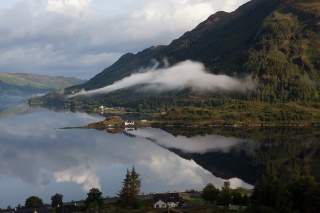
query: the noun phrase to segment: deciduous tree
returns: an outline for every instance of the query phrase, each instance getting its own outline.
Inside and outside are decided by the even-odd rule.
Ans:
[[[220,190],[217,188],[211,183],[210,183],[206,185],[202,192],[201,197],[202,197],[204,201],[212,203],[216,203],[218,200],[220,196]]]
[[[58,205],[62,206],[63,202],[63,195],[56,193],[55,195],[51,196],[51,202],[52,200],[51,205],[53,207],[57,207]]]
[[[26,199],[25,204],[25,208],[30,208],[41,207],[43,206],[43,202],[42,199],[36,196],[30,196],[30,197]]]
[[[98,204],[98,205],[100,209],[103,205],[103,201],[102,192],[97,188],[93,188],[87,193],[87,197],[85,201],[85,204],[87,208],[89,207],[90,203],[95,202]]]
[[[87,211],[90,212],[94,213],[98,211],[99,207],[98,203],[95,201],[91,201],[93,202],[90,202],[87,208]]]

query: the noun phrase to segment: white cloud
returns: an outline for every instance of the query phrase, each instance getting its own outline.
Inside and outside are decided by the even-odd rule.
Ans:
[[[73,97],[79,95],[92,95],[112,92],[121,89],[129,88],[140,85],[139,91],[155,92],[180,91],[186,89],[190,89],[199,92],[209,92],[214,93],[218,91],[235,91],[243,93],[254,89],[255,85],[251,79],[247,79],[241,80],[224,75],[217,75],[208,73],[205,69],[203,64],[187,60],[179,63],[171,67],[157,69],[157,65],[152,68],[149,68],[142,72],[136,73],[117,81],[110,85],[95,90],[87,91],[82,91],[68,97]]]
[[[228,180],[230,183],[230,187],[232,188],[236,188],[240,187],[245,188],[252,188],[252,185],[248,184],[244,182],[238,178],[232,178]]]
[[[222,8],[223,11],[230,11],[234,10],[238,5],[239,7],[239,3],[240,1],[242,5],[244,3],[247,1],[243,0],[242,1],[236,0],[226,0],[225,3],[225,4]]]
[[[52,11],[65,14],[66,15],[80,15],[78,14],[84,11],[87,10],[92,1],[93,0],[48,0],[48,3],[46,8],[48,11]]]
[[[96,174],[96,171],[92,169],[88,169],[88,167],[83,164],[75,166],[62,171],[54,172],[54,176],[57,182],[75,182],[75,183],[83,185],[83,189],[84,191],[88,191],[92,188],[97,188],[101,190],[100,179]]]
[[[0,62],[1,72],[7,71],[12,72],[28,72],[54,75],[55,73],[86,78],[90,78],[114,62],[123,54],[129,52],[137,52],[153,45],[168,44],[174,39],[179,37],[185,32],[191,30],[210,15],[219,10],[225,10],[232,11],[245,1],[243,0],[224,1],[212,0],[170,0],[166,1],[150,0],[141,0],[137,1],[127,0],[112,1],[94,0],[22,0],[18,1],[6,1],[0,5]]]
[[[40,112],[32,114],[8,117],[0,119],[0,170],[0,175],[2,179],[8,178],[10,183],[17,181],[25,183],[19,189],[23,190],[26,185],[30,186],[28,193],[40,188],[47,195],[43,198],[48,199],[54,193],[69,194],[71,188],[81,189],[86,192],[93,187],[99,188],[104,192],[104,196],[114,196],[120,188],[122,179],[125,175],[125,171],[133,165],[142,177],[142,192],[148,193],[153,191],[164,192],[171,190],[202,189],[207,183],[212,183],[219,187],[223,185],[224,179],[216,177],[193,161],[185,159],[162,147],[180,149],[185,152],[190,152],[195,147],[194,153],[203,153],[214,150],[226,152],[242,143],[233,138],[229,138],[205,136],[201,139],[197,138],[175,137],[163,131],[149,128],[132,132],[138,136],[129,138],[122,134],[109,134],[103,131],[74,129],[64,130],[58,128],[69,126],[84,125],[101,120],[103,118],[84,114],[59,113],[47,112]],[[231,183],[232,187],[241,186],[249,186],[238,179],[232,179]],[[7,186],[12,193],[16,185],[12,186],[2,181],[0,187]],[[25,199],[25,194],[15,194],[15,200]],[[77,199],[76,194],[71,194],[68,199]],[[78,196],[84,196],[79,189]],[[150,138],[157,142],[150,142]],[[219,144],[214,140],[221,140]],[[6,202],[2,196],[2,202]],[[195,148],[197,143],[199,148]]]
[[[180,150],[185,153],[197,153],[202,154],[210,152],[223,152],[227,153],[231,150],[243,150],[248,154],[252,153],[255,147],[252,141],[237,138],[220,136],[221,135],[209,135],[190,137],[190,138],[183,136],[174,136],[164,131],[160,131],[157,129],[153,129],[140,129],[133,131],[129,133],[135,136],[144,138],[149,139],[161,146],[171,149],[176,149]]]

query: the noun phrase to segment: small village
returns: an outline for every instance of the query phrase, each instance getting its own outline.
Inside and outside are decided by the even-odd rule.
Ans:
[[[163,213],[170,212],[174,213],[193,212],[207,212],[215,206],[204,201],[201,197],[202,193],[194,190],[183,192],[154,193],[138,195],[138,198],[141,205],[139,209],[129,209],[119,208],[120,197],[108,197],[103,199],[103,204],[104,208],[99,210],[85,210],[85,201],[76,201],[66,202],[59,205],[59,203],[55,208],[51,205],[47,204],[41,207],[27,208],[20,207],[12,208],[1,210],[1,213],[80,213],[93,212],[95,213],[100,212],[105,213],[109,212],[115,213],[120,212]],[[227,212],[237,212],[248,208],[248,206],[238,205],[232,205],[230,204]],[[221,210],[223,210],[224,206],[216,206]]]
[[[180,213],[193,212],[202,213],[210,212],[215,209],[219,212],[237,212],[248,209],[249,203],[249,198],[253,191],[239,187],[235,189],[230,188],[230,182],[226,180],[220,190],[210,183],[205,186],[202,191],[190,190],[183,192],[174,192],[160,193],[152,192],[148,194],[141,193],[141,177],[133,165],[130,171],[128,168],[126,175],[122,182],[121,189],[117,192],[115,197],[103,197],[101,191],[97,188],[91,188],[87,194],[87,198],[84,200],[67,202],[63,202],[63,195],[57,193],[51,197],[51,204],[44,204],[41,198],[35,196],[31,196],[26,199],[24,207],[19,204],[15,209],[8,206],[6,210],[0,211],[3,213],[85,213],[103,213],[110,212],[114,213],[127,212],[156,213],[162,213],[167,212]]]
[[[108,107],[101,105],[99,108],[99,110],[100,114],[111,113],[117,113],[121,112],[119,113],[123,112],[121,113],[125,112],[125,108],[121,107]]]

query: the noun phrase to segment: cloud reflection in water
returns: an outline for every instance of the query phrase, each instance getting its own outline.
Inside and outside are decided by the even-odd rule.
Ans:
[[[65,201],[84,199],[88,190],[93,187],[99,187],[105,196],[114,196],[120,188],[121,182],[125,175],[126,169],[134,165],[142,178],[142,192],[147,193],[156,191],[160,192],[191,189],[202,189],[204,185],[210,182],[219,186],[223,185],[224,180],[216,177],[192,161],[184,159],[162,147],[150,142],[146,137],[153,137],[159,143],[164,143],[163,147],[169,147],[168,141],[160,138],[170,138],[170,134],[163,131],[149,128],[133,132],[137,137],[128,137],[123,134],[110,134],[104,131],[76,129],[58,129],[69,126],[79,126],[98,121],[104,118],[78,113],[68,113],[41,112],[25,115],[8,117],[0,120],[0,191],[7,190],[15,192],[18,184],[20,193],[0,197],[2,204],[11,205],[23,204],[25,199],[33,194],[42,198],[45,202],[49,202],[52,195],[56,193],[63,193]],[[186,145],[181,144],[183,140],[178,137],[176,148],[184,148],[189,151],[193,149],[199,153],[215,148],[190,144]],[[85,192],[79,192],[79,183]],[[230,146],[236,144],[236,140],[230,142]],[[246,186],[241,180],[238,184]],[[205,139],[197,138],[200,142]],[[9,184],[13,188],[8,188]]]
[[[171,148],[178,149],[186,153],[197,153],[202,154],[214,151],[218,151],[227,153],[234,149],[240,149],[244,150],[248,153],[252,152],[254,147],[251,141],[246,140],[232,137],[226,137],[218,135],[209,135],[201,136],[201,135],[189,138],[184,136],[174,136],[164,131],[158,129],[148,128],[140,129],[130,132],[127,134],[148,139],[161,146],[169,149]],[[192,129],[189,130],[192,131]]]

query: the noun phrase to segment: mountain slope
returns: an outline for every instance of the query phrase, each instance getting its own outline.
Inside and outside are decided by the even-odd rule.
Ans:
[[[249,47],[263,21],[276,7],[279,1],[275,0],[268,1],[262,0],[255,0],[245,4],[232,13],[220,12],[210,16],[207,20],[198,25],[195,29],[190,32],[185,33],[184,35],[170,44],[167,49],[169,58],[174,58],[171,60],[183,60],[190,59],[203,62],[209,70],[217,73],[222,72],[229,74],[237,71],[239,66],[242,62],[241,53]]]
[[[109,85],[143,69],[154,66],[156,60],[159,64],[159,68],[168,65],[163,60],[167,60],[171,66],[185,60],[201,61],[209,72],[217,74],[221,73],[238,78],[249,77],[257,84],[255,90],[246,93],[228,92],[219,91],[215,93],[197,93],[191,90],[172,91],[165,93],[136,92],[134,88],[121,89],[105,94],[101,94],[94,96],[79,96],[68,98],[61,94],[50,94],[36,102],[49,106],[54,105],[69,106],[73,109],[89,110],[101,105],[126,107],[141,112],[168,112],[172,109],[181,107],[196,106],[206,111],[205,106],[214,108],[229,102],[225,100],[244,100],[254,106],[254,101],[275,103],[302,102],[310,102],[309,105],[320,100],[320,0],[251,0],[232,13],[218,12],[211,16],[191,31],[186,33],[166,46],[153,46],[135,54],[131,53],[125,54],[115,63],[83,84],[70,87],[65,90],[65,94],[71,94],[83,89],[88,90],[100,88]],[[178,81],[179,77],[169,81]],[[137,89],[142,85],[136,85]]]
[[[68,77],[55,77],[42,75],[38,75],[22,73],[0,73],[0,93],[5,94],[19,94],[24,93],[43,92],[54,89],[60,89],[74,85],[83,83],[84,81],[76,78]]]
[[[91,79],[86,84],[80,85],[85,89],[91,89],[100,87],[111,84],[115,81],[129,75],[142,67],[150,65],[152,58],[161,61],[166,57],[171,65],[181,61],[191,59],[191,60],[200,61],[206,65],[210,70],[214,67],[218,57],[223,58],[227,55],[235,54],[234,51],[238,53],[245,49],[246,43],[251,40],[263,20],[275,6],[275,1],[259,0],[255,0],[244,5],[233,13],[219,12],[211,16],[205,21],[197,26],[193,31],[187,32],[178,39],[174,40],[169,46],[158,46],[148,48],[136,54],[128,53],[123,56],[116,62]],[[264,9],[262,11],[257,9],[258,6]],[[239,34],[243,35],[240,42]]]
[[[72,87],[73,88],[81,88],[90,89],[99,88],[110,84],[127,76],[143,67],[145,67],[151,64],[152,59],[159,58],[158,56],[165,47],[166,46],[159,46],[155,47],[151,47],[140,52],[136,54],[128,53],[119,58],[114,64],[107,68],[103,71],[95,76],[83,85]]]
[[[160,61],[166,58],[171,65],[184,60],[193,60],[202,62],[208,70],[214,73],[223,73],[235,76],[251,75],[259,84],[256,92],[247,97],[251,100],[272,101],[294,101],[298,100],[309,101],[319,100],[319,98],[320,48],[320,4],[318,0],[252,0],[231,13],[219,12],[211,16],[205,21],[199,24],[196,28],[177,39],[167,46],[152,47],[135,54],[129,53],[121,57],[118,61],[95,76],[86,83],[72,88],[94,89],[109,85],[118,80],[135,72],[141,68],[150,65],[152,58]]]

